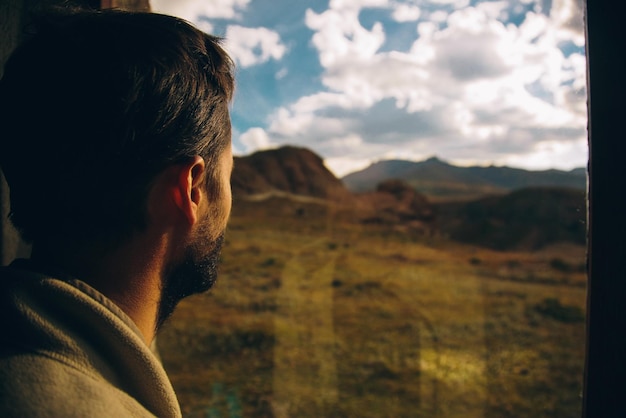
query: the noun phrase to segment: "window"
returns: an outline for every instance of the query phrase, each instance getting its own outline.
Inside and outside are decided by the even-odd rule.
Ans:
[[[586,283],[584,235],[585,205],[583,188],[572,194],[515,194],[492,186],[470,187],[452,174],[471,175],[456,166],[507,165],[536,169],[585,167],[586,159],[585,59],[583,53],[582,13],[575,2],[487,1],[390,2],[289,2],[284,5],[242,1],[201,9],[186,1],[185,7],[153,1],[153,8],[185,16],[210,32],[224,35],[239,66],[239,87],[233,113],[235,150],[241,154],[286,143],[312,148],[338,176],[363,168],[376,159],[427,160],[430,177],[421,180],[414,195],[396,183],[358,198],[358,203],[340,204],[353,198],[334,186],[313,155],[293,148],[266,154],[264,159],[239,159],[234,169],[254,173],[262,166],[265,177],[234,185],[236,197],[220,281],[212,293],[184,301],[160,338],[161,353],[188,416],[475,416],[479,417],[578,416],[582,407]],[[530,215],[542,218],[541,225],[519,224],[512,230],[501,225]],[[553,233],[556,222],[570,215],[572,222]],[[479,193],[496,197],[470,205]],[[445,175],[449,182],[426,182]],[[513,211],[512,218],[494,216]],[[480,225],[475,231],[461,227]]]

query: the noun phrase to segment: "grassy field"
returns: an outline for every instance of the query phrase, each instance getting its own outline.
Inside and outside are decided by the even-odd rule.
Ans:
[[[236,202],[223,256],[220,279],[212,292],[184,300],[159,336],[160,351],[187,417],[494,417],[580,417],[584,352],[585,248],[568,245],[555,246],[535,253],[498,252],[457,244],[439,238],[411,236],[350,223],[350,215],[321,205],[272,200],[254,203]]]

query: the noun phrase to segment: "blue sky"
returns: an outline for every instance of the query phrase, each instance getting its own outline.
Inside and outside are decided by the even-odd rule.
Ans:
[[[181,16],[206,31],[226,38],[226,48],[237,64],[237,92],[232,108],[234,153],[241,155],[286,144],[308,147],[323,157],[328,167],[340,177],[382,159],[422,160],[434,155],[458,165],[506,165],[530,169],[560,168],[564,170],[587,165],[585,63],[581,0],[165,0],[150,0],[154,11]]]

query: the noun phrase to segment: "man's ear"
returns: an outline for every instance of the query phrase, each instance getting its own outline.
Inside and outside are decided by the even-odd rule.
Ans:
[[[177,166],[179,168],[174,199],[176,204],[181,212],[186,218],[190,226],[196,224],[199,218],[201,205],[207,203],[202,200],[206,199],[205,184],[206,167],[204,159],[199,156],[196,156],[188,162]]]

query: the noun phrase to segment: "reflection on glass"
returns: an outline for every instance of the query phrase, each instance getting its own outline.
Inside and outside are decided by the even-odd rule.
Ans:
[[[208,31],[223,35],[239,69],[238,93],[233,106],[233,146],[238,157],[233,175],[234,206],[219,281],[213,292],[184,301],[159,338],[160,350],[187,417],[547,417],[580,415],[584,351],[585,257],[585,170],[587,158],[584,38],[580,2],[528,0],[494,2],[479,0],[389,1],[385,0],[277,1],[152,1],[153,9],[186,17]]]

